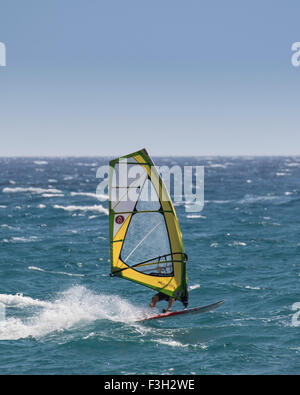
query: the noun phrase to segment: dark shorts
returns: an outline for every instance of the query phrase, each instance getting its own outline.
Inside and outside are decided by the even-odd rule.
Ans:
[[[161,301],[166,300],[164,301],[169,301],[170,298],[171,297],[163,293],[159,292],[157,295],[159,299],[157,300]]]

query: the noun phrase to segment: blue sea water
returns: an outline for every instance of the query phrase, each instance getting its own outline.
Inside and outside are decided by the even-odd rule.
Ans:
[[[96,177],[97,167],[108,163],[108,158],[0,158],[0,374],[205,374],[300,374],[300,321],[298,317],[300,297],[300,157],[195,157],[175,158],[154,158],[157,165],[205,165],[205,204],[201,213],[187,213],[184,204],[176,205],[186,251],[189,257],[188,266],[190,306],[198,306],[225,299],[225,304],[215,311],[199,315],[192,315],[141,324],[134,322],[145,310],[154,292],[149,289],[121,279],[109,277],[108,201],[97,201],[95,194],[99,181]],[[176,301],[174,309],[183,307]],[[165,301],[158,307],[163,309]]]

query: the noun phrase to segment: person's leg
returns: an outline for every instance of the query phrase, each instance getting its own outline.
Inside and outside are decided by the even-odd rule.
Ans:
[[[171,311],[171,309],[175,301],[175,298],[169,298],[169,304],[167,309],[164,309],[162,310],[164,314],[165,313]]]
[[[149,305],[151,308],[154,308],[156,304],[159,300],[159,296],[157,295],[158,294],[154,295]]]
[[[170,311],[175,301],[175,298],[170,298],[169,301],[169,303],[167,311]]]

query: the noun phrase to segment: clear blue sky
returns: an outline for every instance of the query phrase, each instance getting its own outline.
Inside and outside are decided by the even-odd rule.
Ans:
[[[146,147],[152,155],[281,155],[300,154],[300,67],[296,68],[291,65],[291,47],[293,42],[300,41],[300,0],[227,1],[175,0],[0,0],[0,41],[6,45],[8,66],[0,68],[0,156],[21,155],[41,156],[54,155],[119,155]]]

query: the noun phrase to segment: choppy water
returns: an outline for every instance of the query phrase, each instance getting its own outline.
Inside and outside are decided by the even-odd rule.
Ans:
[[[7,374],[238,374],[298,374],[300,370],[300,320],[296,303],[300,301],[300,225],[300,157],[258,158],[155,158],[156,164],[205,165],[205,206],[201,213],[187,213],[183,204],[176,206],[186,249],[189,256],[188,269],[190,292],[190,306],[207,304],[224,298],[227,302],[215,312],[141,324],[133,322],[143,315],[153,294],[151,290],[120,279],[109,277],[108,202],[99,202],[94,196],[99,180],[95,177],[98,166],[107,164],[108,158],[0,158],[0,374]],[[174,307],[182,308],[177,302]]]

